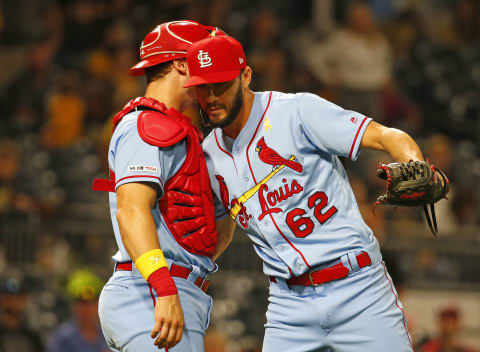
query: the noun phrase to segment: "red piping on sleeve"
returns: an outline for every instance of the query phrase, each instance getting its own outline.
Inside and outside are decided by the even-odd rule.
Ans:
[[[151,178],[158,179],[162,185],[162,182],[160,178],[156,176],[148,175],[131,175],[133,176],[128,176],[121,178],[116,181],[116,183],[117,185],[120,181],[131,178]]]
[[[357,139],[360,132],[362,128],[362,127],[367,119],[367,117],[365,117],[361,123],[357,131],[353,142],[351,147],[349,155],[349,159],[351,159],[352,155],[356,142]]]

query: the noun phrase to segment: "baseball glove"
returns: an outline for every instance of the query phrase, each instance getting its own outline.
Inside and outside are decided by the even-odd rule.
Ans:
[[[426,218],[432,232],[435,236],[438,231],[435,214],[434,204],[446,196],[449,190],[449,181],[445,174],[439,169],[427,162],[410,160],[409,162],[396,162],[388,164],[380,164],[377,170],[377,176],[387,181],[387,190],[386,194],[379,196],[375,205],[388,205],[396,207],[408,207],[423,206]],[[427,206],[429,203],[432,216],[430,217]]]

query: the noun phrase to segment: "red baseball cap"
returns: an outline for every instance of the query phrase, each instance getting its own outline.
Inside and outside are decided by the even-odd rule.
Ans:
[[[193,44],[188,48],[187,55],[187,62],[189,70],[190,78],[184,86],[184,88],[202,84],[225,82],[232,80],[238,76],[242,69],[246,67],[246,57],[242,46],[237,40],[232,37],[224,35],[215,35],[199,41]]]
[[[185,57],[189,46],[194,42],[208,37],[211,31],[222,31],[212,27],[203,25],[195,21],[185,20],[164,23],[158,26],[145,36],[140,47],[140,62],[128,70],[131,75],[138,76],[145,74],[144,68],[148,67],[172,60]]]

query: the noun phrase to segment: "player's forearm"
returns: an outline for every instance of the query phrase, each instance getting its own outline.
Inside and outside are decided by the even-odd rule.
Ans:
[[[151,209],[150,202],[139,202],[123,203],[122,201],[123,206],[119,206],[117,214],[117,218],[123,243],[132,260],[135,262],[135,266],[148,283],[154,288],[159,298],[172,295],[176,295],[178,291],[169,271],[168,266],[160,246],[153,217],[151,213]]]
[[[392,157],[392,159],[398,162],[407,162],[410,160],[424,160],[422,153],[419,147],[415,141],[406,133],[397,129],[389,128],[384,131],[384,136],[381,141],[385,151]]]
[[[233,238],[233,234],[235,227],[235,222],[231,220],[228,216],[227,218],[217,221],[216,222],[216,227],[218,236],[216,252],[212,259],[216,261],[219,257],[226,249],[232,240]]]
[[[117,218],[123,243],[130,256],[134,261],[143,254],[153,249],[161,248],[160,246],[153,217],[150,208],[133,205],[129,205],[118,209]]]
[[[410,160],[423,160],[423,156],[421,151],[416,142],[406,133],[400,130],[392,128],[389,128],[373,121],[368,126],[362,138],[361,144],[361,148],[372,149],[387,152],[396,162],[407,162]]]

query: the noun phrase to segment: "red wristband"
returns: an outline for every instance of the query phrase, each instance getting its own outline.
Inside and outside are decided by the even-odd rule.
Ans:
[[[147,281],[150,285],[156,292],[158,297],[160,297],[178,294],[178,291],[174,281],[171,276],[168,268],[164,267],[157,270],[150,275]]]

